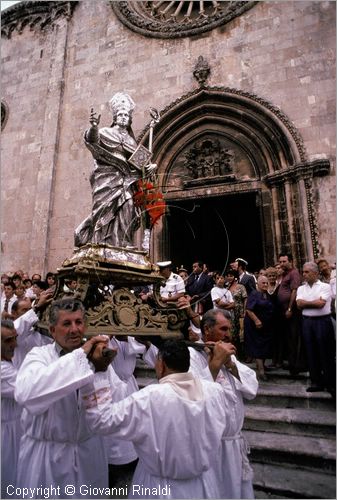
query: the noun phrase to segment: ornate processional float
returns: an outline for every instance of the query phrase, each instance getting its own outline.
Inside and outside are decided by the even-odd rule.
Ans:
[[[101,333],[121,335],[175,337],[181,335],[180,329],[186,318],[185,313],[173,304],[161,302],[160,287],[165,281],[159,273],[159,268],[151,262],[149,255],[151,229],[165,212],[165,202],[156,185],[156,164],[151,163],[153,134],[153,128],[160,118],[158,112],[152,108],[148,148],[136,142],[131,126],[134,103],[128,94],[117,92],[109,102],[113,118],[111,127],[98,128],[101,116],[96,114],[92,107],[90,115],[90,126],[84,135],[84,141],[93,158],[93,170],[90,177],[92,192],[92,209],[90,215],[75,229],[74,254],[65,260],[57,271],[57,284],[52,300],[67,297],[67,280],[77,280],[77,285],[73,295],[84,303],[88,325],[87,332],[89,336]],[[153,293],[151,302],[143,302],[136,292],[143,286],[152,287]],[[134,246],[135,232],[141,227],[143,235],[142,250]],[[38,327],[43,330],[47,330],[49,312],[47,308],[42,315]]]

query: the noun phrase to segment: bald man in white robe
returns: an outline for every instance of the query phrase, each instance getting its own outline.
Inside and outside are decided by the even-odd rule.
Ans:
[[[90,387],[81,389],[86,410],[89,427],[94,431],[114,435],[120,439],[131,440],[139,457],[139,461],[128,494],[129,498],[182,498],[197,499],[220,498],[221,486],[216,471],[217,463],[220,458],[222,438],[227,434],[229,412],[223,390],[217,384],[196,378],[189,372],[189,353],[185,343],[169,340],[160,347],[156,367],[159,385],[151,385],[115,404],[112,401],[108,378],[102,373],[100,382],[95,381],[95,392]]]

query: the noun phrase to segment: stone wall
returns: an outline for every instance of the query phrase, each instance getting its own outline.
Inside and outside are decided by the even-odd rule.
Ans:
[[[149,123],[149,106],[162,109],[181,96],[197,87],[193,71],[198,56],[203,55],[211,67],[208,85],[231,87],[257,95],[279,108],[286,114],[302,135],[309,160],[319,157],[329,158],[332,166],[331,176],[315,179],[314,188],[322,254],[333,262],[335,253],[334,217],[335,111],[335,2],[261,2],[228,24],[198,36],[166,40],[145,37],[130,30],[119,21],[107,2],[83,0],[78,3],[70,20],[59,18],[53,30],[44,33],[26,28],[20,34],[14,31],[11,38],[2,40],[2,95],[9,108],[9,117],[2,136],[2,270],[23,267],[30,272],[54,270],[73,250],[73,230],[89,213],[91,206],[89,178],[91,170],[91,156],[83,144],[83,132],[87,126],[91,107],[101,114],[101,126],[112,123],[107,103],[115,91],[124,90],[133,97],[137,105],[134,112],[133,127],[136,136]]]

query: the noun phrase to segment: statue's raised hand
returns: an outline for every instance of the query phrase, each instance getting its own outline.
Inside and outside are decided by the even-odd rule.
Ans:
[[[100,122],[101,115],[100,113],[97,117],[96,114],[96,113],[93,108],[91,108],[90,117],[89,121],[90,123],[93,127],[97,127]]]

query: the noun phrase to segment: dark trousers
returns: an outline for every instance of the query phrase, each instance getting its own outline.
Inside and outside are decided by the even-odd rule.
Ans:
[[[127,498],[130,487],[135,470],[138,462],[138,457],[136,460],[127,464],[115,465],[109,464],[109,489],[116,488],[113,491],[117,493],[117,495],[112,495],[111,499],[112,498],[116,498],[120,499],[123,498]]]
[[[301,316],[299,311],[295,309],[290,319],[286,319],[284,312],[280,314],[278,323],[276,328],[278,356],[275,357],[282,362],[286,358],[288,362],[288,368],[291,374],[296,374],[307,370],[307,363],[305,351],[302,340],[301,329]]]
[[[311,383],[315,385],[331,389],[336,387],[335,370],[335,353],[336,345],[334,336],[333,327],[330,314],[329,316],[313,317],[303,316],[302,329],[304,341],[306,347]]]

